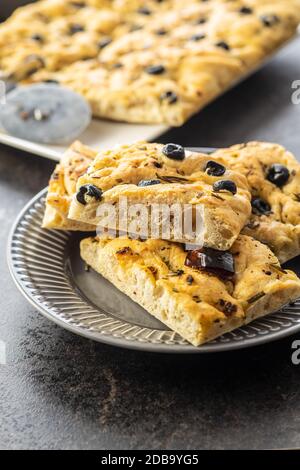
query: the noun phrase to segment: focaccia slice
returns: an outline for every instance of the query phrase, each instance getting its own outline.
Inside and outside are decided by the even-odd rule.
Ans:
[[[251,212],[250,195],[245,177],[213,161],[210,156],[186,151],[181,146],[173,144],[164,145],[152,143],[139,142],[131,145],[123,145],[111,150],[101,151],[83,176],[78,179],[77,192],[73,198],[68,217],[76,221],[135,234],[148,238],[160,238],[206,246],[222,250],[230,248],[249,218]],[[137,232],[130,228],[130,223],[139,218],[133,215],[131,220],[129,213],[130,208],[138,204],[142,207],[145,225]],[[199,222],[193,234],[187,231],[183,221],[180,234],[177,229],[178,213],[184,222],[190,209],[194,223],[197,215]],[[157,205],[162,208],[166,205],[171,209],[176,205],[176,215],[172,212],[168,218],[158,216],[155,234],[152,226],[154,210]],[[109,225],[104,211],[99,211],[108,205],[114,208],[116,215],[114,226]],[[127,200],[128,208],[125,226],[121,225],[122,201]],[[166,230],[167,225],[171,230]]]
[[[78,179],[87,169],[95,157],[97,152],[83,145],[78,141],[73,144],[62,157],[61,161],[56,167],[50,179],[46,201],[46,207],[43,222],[43,227],[50,229],[89,231],[94,231],[96,227],[83,223],[68,219],[68,214],[72,197],[76,190],[76,184]]]
[[[139,241],[121,238],[110,240],[95,238],[87,238],[81,242],[81,256],[84,261],[159,320],[194,345],[198,346],[238,327],[277,310],[300,296],[300,281],[293,272],[283,270],[277,259],[268,247],[248,236],[241,235],[236,241],[229,252],[219,252],[209,249],[186,252],[180,244],[158,240]]]
[[[300,165],[293,155],[280,145],[261,142],[251,142],[246,144],[237,145],[226,149],[220,149],[212,155],[234,170],[246,176],[252,196],[252,215],[243,232],[268,245],[282,263],[300,254]]]

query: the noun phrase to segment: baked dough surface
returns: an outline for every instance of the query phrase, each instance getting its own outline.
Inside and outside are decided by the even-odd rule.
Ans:
[[[246,178],[242,175],[225,167],[222,176],[211,176],[206,169],[207,163],[212,160],[211,156],[187,151],[183,160],[174,160],[164,154],[165,145],[151,143],[139,142],[134,144],[118,146],[114,149],[100,152],[84,175],[80,177],[77,183],[77,194],[73,197],[69,214],[70,219],[94,225],[102,225],[105,217],[98,215],[102,205],[111,204],[115,207],[118,217],[120,210],[120,198],[127,198],[128,207],[134,204],[142,204],[148,211],[147,219],[155,204],[171,206],[177,204],[183,219],[187,205],[194,208],[201,208],[202,214],[202,229],[197,235],[198,239],[190,239],[187,232],[183,231],[183,238],[177,238],[172,226],[171,217],[167,220],[171,226],[170,234],[165,233],[165,222],[163,218],[156,222],[160,227],[159,234],[156,238],[162,238],[189,243],[195,243],[223,250],[230,248],[249,218],[251,212],[250,195]],[[102,191],[101,201],[89,196],[83,203],[78,198],[81,188],[88,184],[92,185]],[[229,181],[235,184],[237,190],[236,194],[226,190],[216,191],[213,186],[220,181]],[[140,187],[140,182],[156,180],[159,184]],[[146,237],[149,238],[152,233],[147,225]],[[122,230],[121,225],[115,225],[117,229]]]
[[[186,253],[180,244],[158,240],[139,241],[121,238],[106,240],[95,238],[84,239],[81,243],[81,256],[85,262],[154,316],[195,346],[202,344],[255,319],[275,311],[300,296],[300,281],[293,272],[282,270],[277,259],[266,246],[248,236],[241,235],[234,244],[230,251],[233,255],[235,263],[235,275],[233,279],[225,281],[204,270],[195,269],[185,266]]]
[[[179,126],[192,115],[257,66],[280,46],[295,34],[300,18],[300,0],[213,0],[200,2],[196,0],[166,0],[159,2],[152,0],[88,0],[84,2],[67,0],[44,0],[19,9],[0,28],[0,70],[4,76],[17,80],[33,81],[56,80],[80,93],[90,102],[95,116],[130,122],[161,123]]]
[[[95,157],[97,153],[76,140],[63,156],[60,163],[56,167],[50,179],[46,201],[46,208],[43,223],[43,227],[49,229],[71,230],[90,231],[94,231],[95,227],[68,219],[68,214],[72,197],[76,190],[76,184],[78,179],[87,169]]]
[[[258,213],[255,209],[243,232],[268,245],[279,259],[281,263],[300,255],[300,164],[292,154],[284,148],[277,144],[258,142],[251,142],[246,144],[236,145],[226,149],[220,149],[212,155],[242,174],[246,176],[253,199],[258,198],[267,203],[269,207],[267,213]],[[267,178],[270,167],[275,164],[283,165],[289,171],[289,177],[286,183],[279,187]]]

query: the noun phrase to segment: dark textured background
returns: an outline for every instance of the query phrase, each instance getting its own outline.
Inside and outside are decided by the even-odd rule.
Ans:
[[[65,331],[46,320],[28,304],[14,286],[7,269],[5,255],[8,232],[15,217],[24,204],[38,191],[45,186],[53,166],[52,162],[1,146],[0,151],[0,263],[1,284],[0,307],[0,339],[7,341],[8,364],[0,367],[0,449],[32,448],[69,449],[180,448],[184,449],[237,448],[283,448],[300,447],[300,366],[293,366],[290,358],[292,338],[258,348],[215,355],[191,356],[166,356],[116,349],[83,339]],[[283,51],[264,69],[206,109],[180,129],[170,132],[161,138],[161,142],[174,141],[189,146],[223,146],[252,139],[263,139],[280,142],[300,156],[300,105],[291,105],[291,82],[300,78],[299,54],[300,50],[300,39]]]

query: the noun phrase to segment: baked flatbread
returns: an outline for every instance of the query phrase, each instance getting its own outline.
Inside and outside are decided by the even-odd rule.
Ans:
[[[17,10],[11,18],[0,27],[0,72],[4,76],[17,81],[37,82],[47,80],[55,80],[82,94],[90,103],[95,116],[130,122],[147,123],[162,123],[177,126],[258,66],[271,54],[295,34],[300,18],[300,0],[252,0],[242,1],[212,0],[208,1],[190,0],[165,0],[161,2],[154,0],[88,0],[84,2],[68,0],[43,0]]]
[[[97,154],[96,152],[77,141],[71,146],[63,156],[61,161],[56,167],[49,182],[49,186],[46,201],[46,208],[43,223],[43,228],[65,230],[94,231],[95,227],[68,219],[68,214],[72,197],[76,189],[76,184],[78,179],[87,169]]]
[[[300,281],[293,272],[283,270],[277,259],[268,247],[248,236],[241,235],[236,241],[229,252],[222,253],[212,250],[204,251],[205,256],[200,264],[199,252],[186,252],[180,244],[158,240],[139,241],[121,238],[106,240],[95,238],[87,238],[81,242],[81,256],[84,261],[159,320],[194,345],[198,346],[238,327],[277,310],[300,296]],[[201,268],[199,264],[207,266]]]
[[[211,156],[218,159],[231,168],[246,176],[252,196],[252,216],[242,232],[268,245],[282,263],[300,254],[300,165],[293,155],[280,145],[260,142],[252,142],[245,144],[238,145],[225,149],[220,149]]]
[[[73,197],[69,213],[69,218],[79,222],[137,234],[146,238],[159,238],[207,246],[226,251],[231,246],[248,220],[251,212],[250,195],[245,177],[219,164],[207,155],[185,151],[181,146],[173,144],[164,145],[152,143],[139,142],[134,144],[119,146],[112,150],[101,151],[93,161],[87,172],[77,181],[77,193]],[[146,227],[141,227],[139,232],[130,229],[130,207],[138,204],[142,206],[139,212],[146,211],[143,221]],[[170,208],[176,207],[169,217],[164,218],[163,209],[154,224],[156,229],[153,233],[153,209],[159,204],[162,209],[165,204]],[[108,205],[112,206],[116,212],[116,222],[114,226],[109,225],[104,208]],[[189,208],[191,210],[196,233],[186,230],[185,222]],[[125,226],[121,224],[122,202],[125,198],[128,205],[128,215]],[[178,233],[178,213],[181,221],[179,225],[182,230]],[[133,215],[132,220],[137,220],[138,216]],[[196,225],[196,210],[199,223]],[[170,227],[169,232],[165,227]]]

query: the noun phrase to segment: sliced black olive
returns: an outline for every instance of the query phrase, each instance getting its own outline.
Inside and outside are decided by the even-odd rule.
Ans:
[[[155,31],[155,34],[159,36],[162,36],[167,34],[167,30],[163,29],[159,29]]]
[[[44,37],[42,35],[38,34],[33,34],[31,37],[32,40],[42,43],[44,42]]]
[[[178,101],[178,97],[176,93],[172,91],[167,91],[163,93],[162,93],[160,97],[161,100],[163,101],[167,101],[168,104],[173,104],[177,102]]]
[[[138,184],[137,186],[142,187],[153,186],[151,185],[161,184],[161,181],[156,179],[151,179],[153,180],[141,180]]]
[[[230,50],[230,46],[224,41],[220,41],[216,43],[216,46],[225,50],[228,51]]]
[[[197,41],[195,42],[205,39],[206,35],[203,33],[198,33],[200,34],[196,34],[190,37],[192,38],[189,38],[193,41]]]
[[[81,186],[79,190],[76,195],[76,197],[77,201],[83,205],[86,205],[87,203],[85,196],[93,197],[97,200],[101,200],[103,192],[100,188],[98,188],[95,186],[90,184],[86,184],[86,185]]]
[[[142,15],[150,16],[152,13],[150,9],[146,7],[141,7],[137,10],[139,14],[144,14]]]
[[[205,247],[197,250],[189,251],[186,257],[185,265],[192,268],[205,270],[220,277],[224,278],[228,278],[232,277],[235,272],[235,268],[234,257],[230,252],[226,251],[220,251],[210,248],[205,248]]]
[[[202,17],[200,18],[196,21],[196,24],[200,25],[201,24],[205,24],[207,21],[207,19]]]
[[[46,79],[42,81],[45,83],[52,84],[54,84],[59,85],[59,81],[55,79]]]
[[[99,49],[102,49],[109,45],[112,41],[112,39],[110,38],[105,38],[100,41],[99,41],[98,45]]]
[[[279,187],[281,187],[287,183],[290,176],[290,173],[288,169],[284,166],[280,164],[273,164],[269,169],[267,175],[267,179],[274,184]]]
[[[260,17],[263,24],[267,27],[271,27],[280,22],[278,15],[264,15]]]
[[[235,183],[233,181],[229,180],[219,180],[213,184],[213,191],[217,192],[222,191],[228,191],[232,193],[233,195],[237,193],[237,187]]]
[[[85,27],[79,24],[74,24],[70,26],[69,31],[71,35],[73,35],[77,33],[85,31]]]
[[[240,13],[245,15],[249,15],[253,13],[253,9],[249,7],[244,6],[242,7],[241,7],[239,11]]]
[[[213,176],[220,177],[218,176],[223,176],[226,171],[226,168],[218,162],[211,160],[206,163],[205,170],[206,171],[208,175]]]
[[[76,8],[82,8],[86,7],[86,3],[82,1],[71,1],[70,4]]]
[[[162,65],[154,65],[146,68],[146,72],[151,75],[156,75],[163,74],[165,71],[165,67]]]
[[[180,145],[172,143],[167,143],[162,149],[163,154],[167,157],[174,160],[184,160],[185,156],[185,152],[184,148]]]
[[[265,201],[258,197],[254,198],[253,198],[251,202],[252,208],[252,212],[257,215],[267,215],[271,213],[271,206]]]

